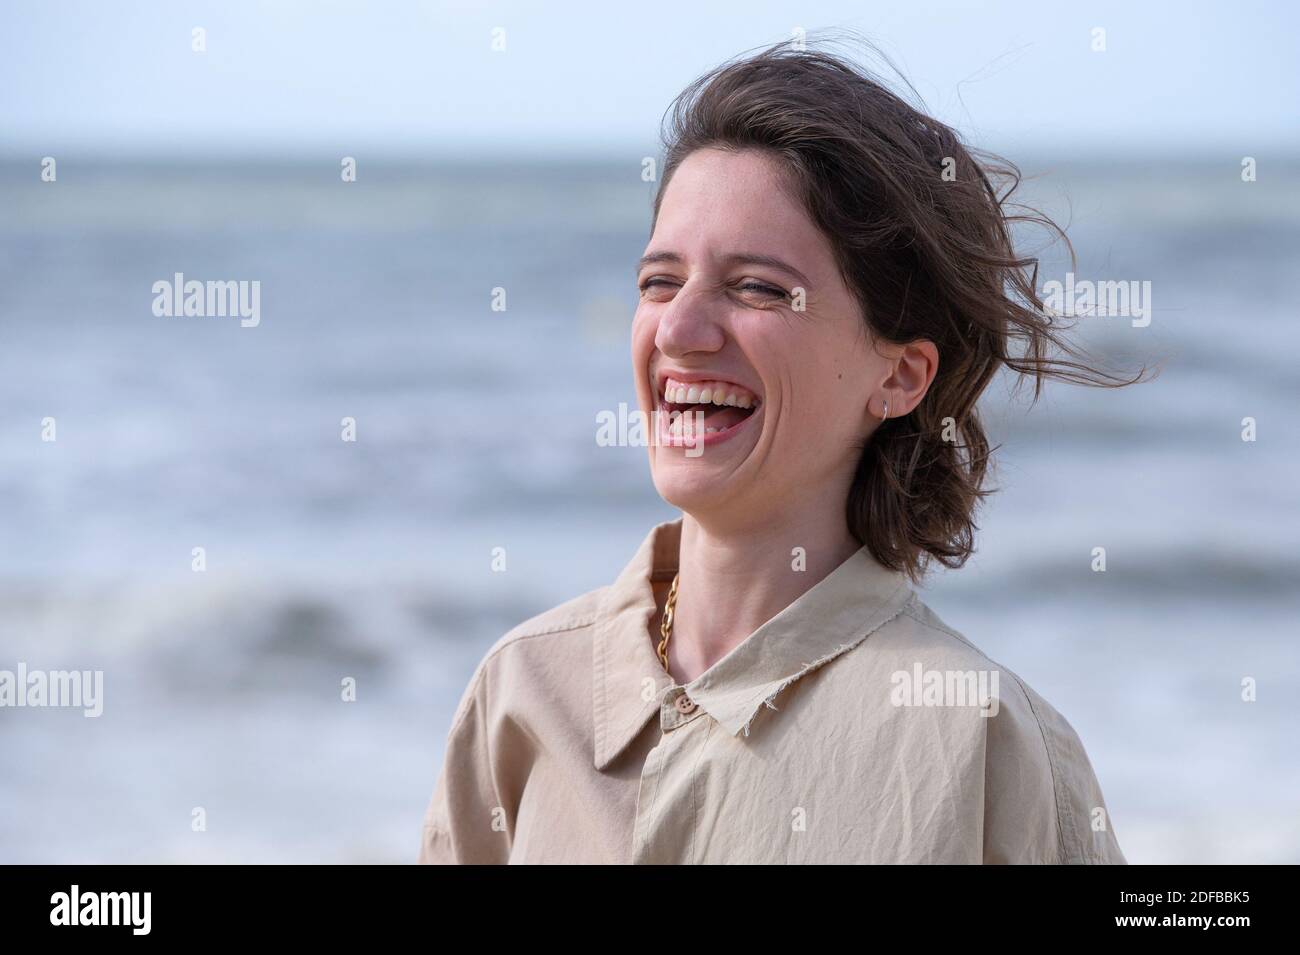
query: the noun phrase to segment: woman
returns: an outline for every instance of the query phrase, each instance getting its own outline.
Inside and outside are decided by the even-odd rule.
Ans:
[[[1006,208],[989,179],[1008,170],[979,164],[952,133],[834,54],[777,46],[703,76],[675,103],[649,243],[639,265],[640,302],[633,325],[633,366],[641,409],[656,422],[649,457],[655,487],[684,517],[654,528],[613,584],[569,601],[506,633],[480,663],[453,719],[444,765],[425,817],[420,861],[438,863],[1125,862],[1081,740],[1064,718],[1012,673],[998,666],[930,611],[911,588],[932,561],[959,567],[969,555],[990,450],[974,404],[994,373],[1004,367],[1031,377],[1116,385],[1121,379],[1047,354],[1072,351],[1034,293],[1035,263],[1014,254]]]

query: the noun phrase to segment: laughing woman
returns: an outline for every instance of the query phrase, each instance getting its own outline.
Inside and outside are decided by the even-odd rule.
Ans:
[[[682,93],[670,116],[665,166],[638,278],[640,297],[632,332],[633,370],[641,409],[660,423],[648,457],[655,487],[684,516],[653,528],[617,580],[521,624],[501,638],[480,662],[454,716],[442,769],[426,812],[419,860],[434,863],[1121,863],[1125,862],[1085,748],[1068,722],[1031,688],[938,618],[913,590],[933,562],[956,568],[968,558],[990,456],[975,402],[1000,368],[1041,382],[1050,376],[1098,386],[1124,382],[1083,362],[1035,295],[1035,263],[1015,254],[1007,206],[992,184],[1005,170],[976,161],[952,130],[914,109],[844,57],[780,45],[711,72]]]

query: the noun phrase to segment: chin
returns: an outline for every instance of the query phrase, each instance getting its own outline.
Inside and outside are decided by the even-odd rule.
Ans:
[[[684,467],[680,461],[659,464],[652,475],[656,490],[667,503],[686,513],[699,514],[721,509],[730,500],[734,500],[734,490],[729,488],[729,483],[725,481],[720,482],[716,475],[712,475],[701,469],[694,473],[689,473],[689,465]]]

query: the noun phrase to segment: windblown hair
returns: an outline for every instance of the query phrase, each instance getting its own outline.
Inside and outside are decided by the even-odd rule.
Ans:
[[[1035,400],[1047,378],[1112,388],[1139,380],[1096,369],[1062,333],[1068,326],[1043,306],[1036,289],[1039,260],[1018,255],[1011,236],[1014,222],[1046,226],[1075,256],[1064,231],[1044,215],[1008,201],[1022,179],[1015,164],[965,146],[955,131],[912,107],[865,68],[831,52],[794,48],[788,40],[717,68],[693,82],[677,97],[665,118],[663,175],[654,201],[655,220],[671,176],[687,156],[702,148],[765,150],[781,162],[798,199],[833,246],[841,272],[874,338],[901,344],[923,339],[934,342],[939,354],[938,372],[922,402],[908,414],[884,421],[864,445],[846,505],[848,528],[881,564],[919,580],[931,561],[959,568],[974,551],[976,508],[984,496],[991,449],[975,403],[1000,367],[1032,379]]]

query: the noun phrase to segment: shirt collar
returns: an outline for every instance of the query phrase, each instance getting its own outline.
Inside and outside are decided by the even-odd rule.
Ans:
[[[878,563],[864,546],[684,688],[689,696],[730,734],[748,733],[750,723],[762,705],[777,709],[772,700],[791,683],[849,650],[902,610],[912,593],[909,578]],[[638,735],[649,718],[659,710],[664,690],[674,684],[659,662],[648,627],[657,612],[652,582],[671,580],[677,571],[682,520],[656,525],[604,596],[594,632],[593,666],[594,760],[601,771]]]

